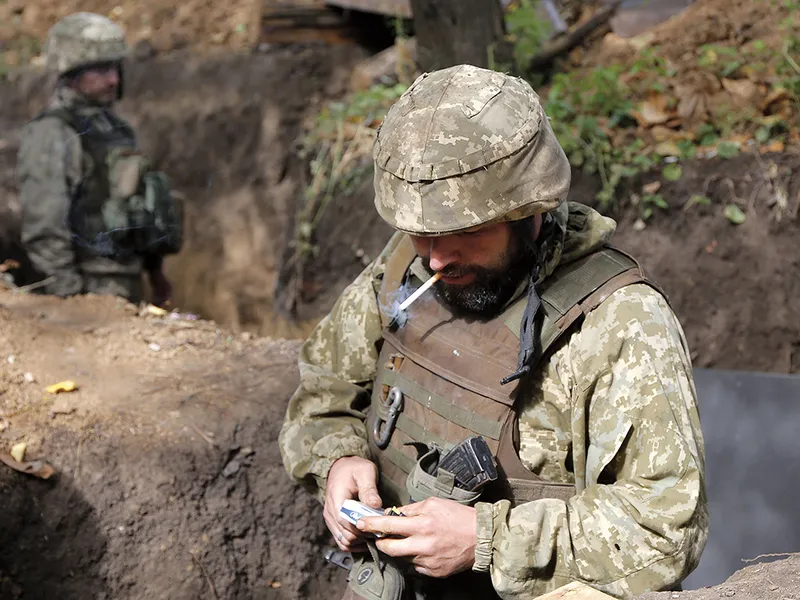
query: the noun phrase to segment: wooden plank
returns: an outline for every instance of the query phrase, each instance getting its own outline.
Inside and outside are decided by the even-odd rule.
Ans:
[[[538,600],[614,600],[613,597],[606,594],[579,582],[574,582],[557,589],[549,593],[538,597]]]

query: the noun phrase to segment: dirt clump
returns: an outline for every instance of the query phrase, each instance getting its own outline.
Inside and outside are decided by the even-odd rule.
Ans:
[[[0,595],[4,598],[210,598],[212,585],[218,598],[323,598],[318,588],[338,573],[324,567],[321,552],[327,538],[318,505],[306,492],[291,484],[283,469],[276,442],[286,404],[297,383],[297,342],[251,338],[222,331],[212,322],[195,320],[185,315],[138,316],[133,306],[109,297],[82,297],[65,300],[0,292],[0,347],[4,348],[0,373],[0,413],[8,423],[0,438],[4,450],[20,441],[27,442],[29,458],[44,458],[57,469],[57,476],[44,482],[0,466],[0,493],[5,500],[0,520]],[[51,396],[43,388],[63,380],[74,380],[79,390]]]
[[[85,11],[97,13],[108,17],[125,28],[130,45],[144,44],[161,53],[188,47],[205,54],[219,50],[246,50],[252,48],[260,36],[260,23],[264,2],[260,0],[232,0],[222,3],[211,0],[186,0],[180,3],[173,0],[151,0],[145,3],[132,0],[11,0],[0,4],[0,59],[9,68],[31,63],[42,63],[40,54],[47,31],[61,18],[74,12]]]
[[[800,596],[800,554],[784,555],[781,560],[774,560],[774,556],[760,559],[774,561],[747,566],[733,575],[724,583],[718,586],[679,593],[669,592],[643,594],[638,600],[717,600],[721,598],[736,598],[740,600],[797,600]]]

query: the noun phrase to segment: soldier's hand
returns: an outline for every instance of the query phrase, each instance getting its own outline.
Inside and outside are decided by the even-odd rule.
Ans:
[[[359,529],[364,532],[379,533],[400,538],[380,538],[376,543],[379,550],[390,556],[409,558],[418,573],[432,577],[443,578],[471,568],[474,563],[474,555],[477,538],[477,515],[475,509],[450,500],[431,498],[421,502],[398,508],[405,516],[365,517],[358,522]]]
[[[327,526],[340,548],[345,551],[360,550],[363,546],[363,535],[351,524],[339,517],[339,511],[344,501],[348,499],[356,499],[362,503],[373,508],[381,508],[382,504],[377,488],[377,466],[369,460],[357,457],[345,457],[335,461],[330,470],[327,481],[324,509],[324,518]]]

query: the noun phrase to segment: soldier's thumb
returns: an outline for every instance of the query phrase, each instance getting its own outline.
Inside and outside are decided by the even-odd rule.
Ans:
[[[359,501],[373,508],[382,508],[382,503],[376,485],[374,472],[357,474],[355,478],[358,490]]]

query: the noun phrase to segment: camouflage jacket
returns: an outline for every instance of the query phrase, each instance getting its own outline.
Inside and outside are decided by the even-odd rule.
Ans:
[[[91,171],[90,159],[83,151],[79,134],[58,118],[45,116],[28,124],[24,132],[18,158],[18,174],[23,215],[22,224],[22,242],[34,266],[46,277],[54,279],[44,288],[47,293],[63,296],[68,296],[104,287],[98,280],[107,279],[115,281],[110,287],[123,292],[139,288],[143,260],[137,257],[115,260],[101,256],[94,252],[90,240],[84,240],[75,235],[70,226],[70,210],[84,178]],[[107,118],[108,109],[88,105],[77,93],[63,86],[59,86],[48,108],[65,108],[77,111],[90,122]]]
[[[546,499],[511,507],[509,501],[477,504],[478,528],[475,570],[489,570],[496,591],[503,598],[533,598],[576,579],[624,599],[645,591],[667,588],[682,580],[697,564],[707,536],[708,515],[704,484],[704,451],[689,355],[682,328],[663,296],[647,285],[635,283],[614,293],[535,370],[534,394],[518,399],[521,461],[535,473],[554,482],[575,483],[578,493],[568,501]],[[302,382],[290,402],[279,440],[285,465],[290,476],[323,498],[328,469],[336,459],[346,456],[370,457],[364,418],[382,340],[377,296],[385,263],[399,237],[395,236],[381,255],[343,292],[329,315],[314,330],[302,348],[299,361]],[[580,219],[570,217],[554,260],[566,262],[585,254],[611,238],[614,222],[582,207]]]

